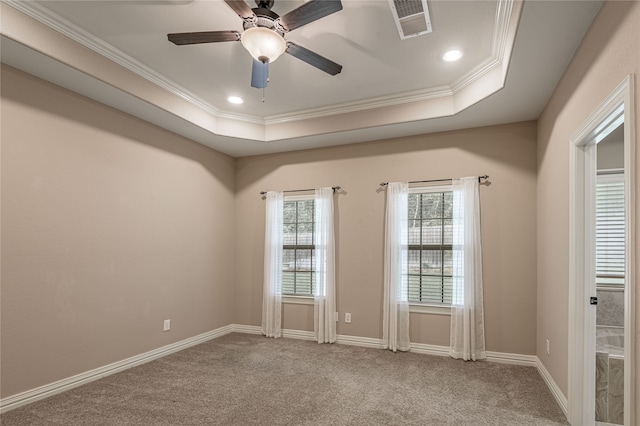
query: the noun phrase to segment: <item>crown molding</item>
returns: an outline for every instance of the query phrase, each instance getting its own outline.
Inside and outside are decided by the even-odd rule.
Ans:
[[[450,85],[367,99],[347,103],[263,117],[229,113],[222,111],[173,81],[131,57],[108,43],[51,11],[44,6],[32,1],[8,0],[0,0],[6,4],[70,39],[112,61],[163,89],[183,99],[198,108],[218,118],[267,126],[377,109],[409,104],[454,96],[459,92],[476,82],[493,70],[509,62],[511,50],[509,47],[514,43],[515,33],[509,30],[513,25],[517,26],[518,13],[513,13],[514,4],[518,4],[521,11],[521,0],[498,0],[492,43],[492,55],[458,80]]]
[[[165,90],[181,98],[202,110],[216,117],[257,124],[264,124],[264,120],[244,115],[224,113],[188,90],[106,42],[51,11],[45,7],[33,1],[9,0],[0,0],[3,3],[19,11],[55,31],[108,59]]]
[[[439,88],[408,92],[401,94],[397,94],[335,105],[304,110],[300,111],[294,115],[286,113],[277,115],[267,116],[264,121],[266,125],[285,123],[325,117],[369,110],[407,104],[452,96],[454,92],[447,86]]]

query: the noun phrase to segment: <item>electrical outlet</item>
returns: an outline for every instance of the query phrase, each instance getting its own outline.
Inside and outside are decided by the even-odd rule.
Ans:
[[[345,313],[345,323],[351,323],[351,313]]]
[[[163,331],[169,331],[171,327],[170,324],[170,319],[166,319],[165,321],[164,319],[164,324]]]
[[[548,356],[550,353],[550,343],[549,339],[546,339],[546,352]]]

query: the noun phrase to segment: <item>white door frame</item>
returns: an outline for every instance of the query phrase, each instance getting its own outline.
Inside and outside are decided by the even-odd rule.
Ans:
[[[569,301],[568,418],[572,425],[591,425],[595,423],[595,306],[589,306],[589,296],[595,296],[595,204],[597,135],[601,133],[603,122],[622,106],[624,110],[624,165],[626,240],[624,342],[624,362],[625,376],[624,385],[625,425],[634,425],[635,413],[634,382],[635,378],[634,347],[635,314],[634,303],[636,290],[635,285],[635,196],[634,180],[635,174],[635,146],[634,75],[630,74],[625,79],[574,133],[570,139],[570,238]]]

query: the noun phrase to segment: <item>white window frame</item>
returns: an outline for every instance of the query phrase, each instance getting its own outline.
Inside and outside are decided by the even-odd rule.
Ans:
[[[314,297],[312,294],[308,295],[292,295],[282,293],[282,303],[290,304],[309,305],[314,305]],[[284,195],[284,202],[291,201],[306,201],[311,200],[315,201],[315,194],[304,194],[300,195]]]
[[[451,316],[451,306],[446,306],[427,303],[419,303],[409,301],[409,309],[410,313],[444,315]],[[452,184],[446,185],[437,185],[421,186],[409,187],[408,194],[438,192],[452,192]]]

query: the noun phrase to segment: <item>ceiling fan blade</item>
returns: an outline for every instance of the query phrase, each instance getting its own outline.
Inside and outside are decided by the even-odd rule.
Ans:
[[[286,14],[278,19],[281,25],[288,31],[293,30],[314,21],[339,11],[343,8],[340,0],[312,0]]]
[[[259,61],[254,59],[253,61],[251,81],[251,86],[255,88],[266,88],[268,81],[268,63]]]
[[[288,41],[288,46],[285,52],[317,68],[331,75],[336,75],[340,73],[342,69],[342,66],[322,56],[303,47]]]
[[[177,45],[184,45],[219,42],[236,41],[240,40],[240,33],[237,31],[230,30],[228,31],[193,32],[185,33],[178,33],[168,34],[168,40]]]
[[[254,17],[254,13],[244,0],[225,0],[226,4],[234,10],[240,17],[244,19]]]

